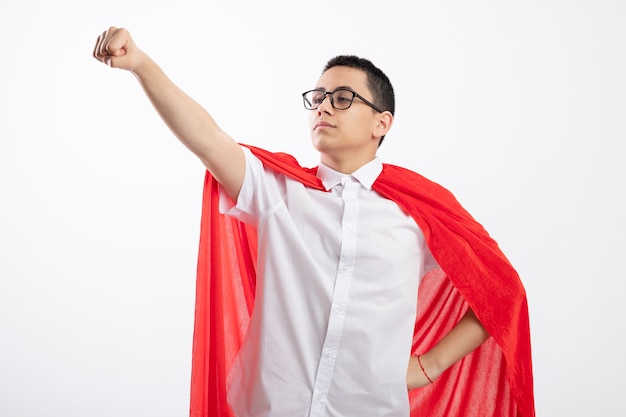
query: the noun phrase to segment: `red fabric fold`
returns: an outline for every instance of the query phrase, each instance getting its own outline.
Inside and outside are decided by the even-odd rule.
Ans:
[[[411,416],[469,416],[535,417],[529,323],[526,295],[518,275],[496,243],[445,188],[413,172],[393,165],[386,164],[372,187],[382,195],[394,201],[413,217],[424,233],[428,246],[441,268],[427,275],[420,283],[418,309],[414,335],[413,354],[426,352],[457,323],[470,306],[492,337],[472,353],[446,371],[434,384],[410,392]],[[207,171],[204,190],[198,265],[190,412],[191,417],[224,417],[234,415],[226,402],[228,374],[244,338],[254,302],[256,267],[256,233],[253,228],[229,217],[218,213],[219,187]],[[324,189],[313,168],[301,168],[293,157],[248,146],[264,165],[316,189]]]
[[[207,171],[204,188],[197,275],[196,300],[192,359],[192,373],[190,417],[219,417],[234,416],[226,400],[226,385],[229,371],[238,353],[244,338],[254,303],[256,276],[256,252],[257,248],[256,231],[250,226],[219,213],[219,186]]]

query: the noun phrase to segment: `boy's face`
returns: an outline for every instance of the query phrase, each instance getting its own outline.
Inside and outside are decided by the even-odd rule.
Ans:
[[[368,162],[374,158],[380,137],[380,119],[383,113],[378,113],[362,101],[356,96],[349,109],[342,110],[333,109],[328,95],[316,110],[311,110],[309,118],[313,146],[321,153],[322,162],[336,169],[340,166],[344,166],[349,161],[348,165],[355,165],[355,169]],[[342,66],[337,66],[329,69],[322,74],[315,88],[319,88],[331,93],[340,87],[348,88],[356,92],[372,102],[373,98],[367,86],[367,77],[364,71],[354,68]]]

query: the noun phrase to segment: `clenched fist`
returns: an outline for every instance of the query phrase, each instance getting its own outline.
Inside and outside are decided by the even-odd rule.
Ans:
[[[135,44],[127,29],[111,27],[99,36],[93,51],[94,58],[114,68],[119,68],[131,71],[135,71],[143,64],[147,57]]]

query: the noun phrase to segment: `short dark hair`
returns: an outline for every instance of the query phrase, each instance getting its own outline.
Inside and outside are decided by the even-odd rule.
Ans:
[[[327,70],[336,66],[344,66],[359,69],[366,73],[367,81],[367,85],[372,95],[373,103],[378,107],[393,114],[395,113],[395,97],[393,88],[389,79],[385,73],[373,64],[370,60],[353,55],[338,55],[328,61],[323,70],[322,73],[326,72]],[[384,137],[384,135],[381,139],[381,144]]]

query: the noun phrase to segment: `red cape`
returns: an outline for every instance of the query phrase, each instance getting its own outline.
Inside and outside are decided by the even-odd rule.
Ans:
[[[373,185],[373,189],[395,202],[413,217],[423,232],[428,246],[442,269],[424,276],[418,291],[419,302],[413,341],[413,355],[427,351],[457,323],[470,306],[492,337],[477,349],[449,369],[433,384],[410,392],[411,416],[462,416],[535,417],[528,309],[525,291],[518,275],[496,243],[445,188],[411,171],[384,163],[382,172]],[[207,172],[204,191],[198,264],[190,413],[191,417],[230,417],[234,414],[226,402],[226,379],[243,340],[254,303],[256,272],[256,231],[251,227],[218,212],[219,188],[212,176]],[[316,169],[302,168],[292,156],[247,146],[265,165],[309,186],[324,191],[322,183],[315,175]]]

